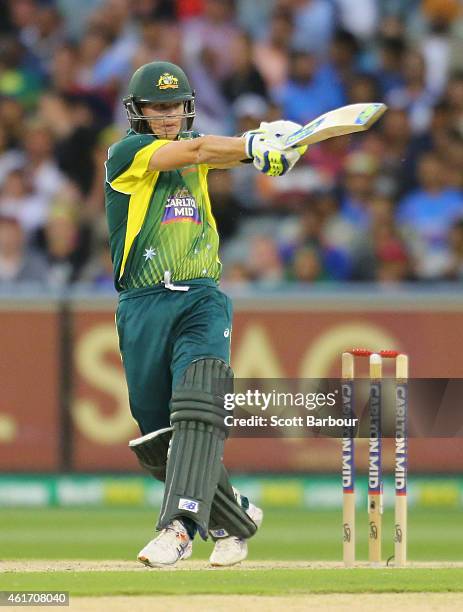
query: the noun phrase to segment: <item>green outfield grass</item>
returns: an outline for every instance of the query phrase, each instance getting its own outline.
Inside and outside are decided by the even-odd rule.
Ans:
[[[56,590],[70,591],[72,595],[108,595],[163,594],[175,595],[184,594],[223,594],[284,595],[307,593],[348,593],[425,592],[462,592],[463,569],[420,569],[391,570],[365,569],[347,570],[313,569],[309,570],[285,569],[245,571],[241,570],[207,571],[194,570],[186,572],[172,572],[149,570],[138,572],[63,572],[5,573],[0,576],[0,590]]]
[[[156,510],[125,509],[83,510],[71,509],[0,510],[0,559],[110,559],[131,560],[153,534],[156,517]],[[266,509],[263,526],[250,545],[250,559],[261,560],[340,560],[342,552],[341,531],[341,513],[337,511],[316,512],[304,510]],[[447,560],[463,560],[463,527],[461,510],[436,509],[430,510],[409,510],[409,559],[418,561]],[[367,559],[367,521],[366,512],[357,511],[357,558]],[[383,558],[393,554],[393,513],[389,511],[384,514],[383,543]],[[194,559],[206,559],[210,553],[211,545],[196,538]]]
[[[356,569],[296,569],[208,570],[206,574],[200,570],[173,572],[150,570],[140,567],[138,571],[108,571],[4,572],[0,577],[0,590],[68,590],[74,595],[135,594],[280,594],[348,592],[463,592],[463,568]],[[37,509],[33,510],[0,510],[0,560],[26,560],[37,559],[134,560],[138,551],[151,536],[155,517],[155,511],[114,509],[104,510]],[[269,509],[266,513],[262,529],[250,545],[249,560],[302,561],[318,560],[341,560],[340,511],[317,512]],[[460,510],[411,510],[409,520],[409,556],[412,561],[462,561],[463,533]],[[358,559],[366,559],[367,549],[366,513],[359,513],[357,526],[358,538]],[[392,513],[388,512],[384,518],[383,559],[393,552],[392,535]],[[198,541],[195,546],[193,559],[207,559],[212,544]]]

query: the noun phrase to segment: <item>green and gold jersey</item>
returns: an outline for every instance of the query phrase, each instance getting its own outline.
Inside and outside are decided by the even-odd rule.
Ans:
[[[105,204],[110,236],[110,245],[117,290],[146,287],[162,282],[166,271],[170,272],[172,281],[185,281],[198,278],[211,278],[216,281],[220,278],[221,264],[218,255],[219,239],[214,218],[212,214],[207,184],[208,165],[194,165],[171,171],[149,171],[148,166],[152,153],[171,141],[159,139],[152,135],[136,133],[130,130],[125,137],[110,147],[106,164]]]

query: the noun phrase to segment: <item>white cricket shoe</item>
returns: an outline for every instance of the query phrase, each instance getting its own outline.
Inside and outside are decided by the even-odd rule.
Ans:
[[[212,566],[219,567],[232,566],[246,559],[248,552],[247,540],[233,536],[226,537],[216,541],[213,551],[209,559],[209,561]]]
[[[149,567],[160,567],[173,565],[180,560],[191,556],[192,550],[191,540],[184,525],[178,520],[173,520],[167,527],[163,529],[159,535],[148,543],[140,552],[137,557],[140,562]]]
[[[209,559],[210,565],[220,567],[235,565],[247,558],[248,550],[247,539],[240,538],[235,536],[220,537],[216,542],[214,549]],[[259,528],[262,523],[263,517],[263,511],[255,505],[251,503],[246,512]],[[218,530],[212,533],[218,536],[219,532],[226,533],[225,530]]]

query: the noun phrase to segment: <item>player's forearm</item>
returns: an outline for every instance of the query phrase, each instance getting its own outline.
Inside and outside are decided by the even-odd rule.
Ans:
[[[189,140],[175,141],[166,144],[154,152],[149,163],[149,169],[153,171],[166,171],[184,167],[190,165],[204,164],[217,165],[225,165],[240,161],[248,157],[245,150],[245,139],[237,137],[208,136],[209,135]]]
[[[245,146],[245,139],[241,137],[229,137],[209,135],[196,139],[198,143],[197,159],[196,163],[201,164],[221,165],[240,161],[248,157]]]

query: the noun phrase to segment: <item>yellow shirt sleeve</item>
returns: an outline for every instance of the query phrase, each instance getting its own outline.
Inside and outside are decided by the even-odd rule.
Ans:
[[[112,188],[119,192],[127,194],[134,194],[141,181],[148,172],[158,172],[149,170],[149,163],[153,153],[165,145],[172,141],[166,140],[154,140],[153,142],[142,148],[136,153],[129,167],[109,183]]]

